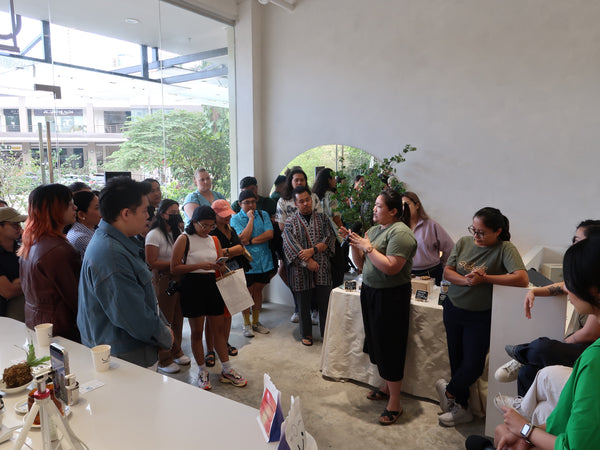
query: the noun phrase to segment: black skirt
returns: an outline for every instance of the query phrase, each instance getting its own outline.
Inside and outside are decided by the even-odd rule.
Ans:
[[[410,309],[411,289],[411,283],[391,288],[372,288],[364,284],[361,288],[361,304],[365,333],[364,351],[369,354],[370,361],[378,367],[378,372],[383,379],[389,381],[402,381],[404,374]]]
[[[216,277],[214,273],[189,273],[182,276],[180,289],[182,313],[184,317],[193,318],[207,315],[210,316],[215,316],[224,314],[224,303],[220,293],[216,284]]]

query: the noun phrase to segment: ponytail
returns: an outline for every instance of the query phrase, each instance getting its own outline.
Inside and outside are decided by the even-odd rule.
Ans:
[[[503,241],[510,241],[509,222],[508,218],[502,214],[499,209],[491,207],[484,207],[474,214],[473,218],[477,217],[480,218],[485,226],[495,231],[502,230],[498,236],[498,240]]]

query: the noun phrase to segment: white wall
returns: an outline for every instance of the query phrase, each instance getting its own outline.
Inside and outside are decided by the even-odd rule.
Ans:
[[[596,180],[600,159],[595,148],[600,136],[598,108],[600,71],[600,3],[588,1],[530,0],[369,0],[299,0],[293,14],[273,5],[260,6],[262,16],[261,83],[259,90],[261,111],[255,113],[253,127],[264,145],[255,149],[255,175],[268,183],[294,156],[321,144],[346,144],[364,149],[379,157],[391,156],[409,143],[419,148],[398,171],[410,189],[419,193],[428,212],[456,238],[465,234],[474,212],[482,206],[497,206],[510,218],[513,240],[523,254],[534,245],[561,246],[567,244],[578,220],[598,217],[597,200],[600,188]],[[240,7],[237,20],[244,21],[244,8]]]

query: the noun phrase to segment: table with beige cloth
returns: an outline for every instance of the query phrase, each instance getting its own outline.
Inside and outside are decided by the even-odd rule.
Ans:
[[[350,379],[362,382],[378,388],[384,382],[379,375],[376,366],[370,363],[368,355],[363,353],[364,333],[359,291],[346,291],[336,287],[331,293],[329,303],[321,361],[322,375],[336,379]],[[438,291],[426,302],[411,299],[409,326],[409,332],[404,380],[402,388],[403,392],[418,396],[437,400],[435,381],[440,378],[449,379],[450,373],[442,307],[437,304]]]
[[[322,375],[339,381],[349,379],[365,383],[374,387],[381,387],[383,383],[376,366],[370,363],[368,355],[363,353],[364,333],[359,291],[347,291],[335,287],[330,296],[321,361]],[[427,301],[419,301],[412,297],[411,302],[405,372],[402,387],[403,392],[437,401],[438,397],[435,388],[435,383],[439,378],[450,379],[450,370],[445,330],[443,322],[443,308],[438,304],[439,288],[435,288]],[[471,390],[473,394],[478,388],[475,384]]]

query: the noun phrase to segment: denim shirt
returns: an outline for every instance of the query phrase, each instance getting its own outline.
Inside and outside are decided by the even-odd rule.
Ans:
[[[144,262],[139,256],[137,246],[129,238],[116,228],[102,220],[85,252],[79,285],[79,305],[77,322],[84,345],[91,347],[102,344],[111,344],[111,354],[143,367],[149,367],[157,361],[158,347],[169,349],[172,344],[171,333],[167,322],[159,309],[157,299],[151,281],[151,273]]]
[[[253,274],[265,273],[273,270],[273,261],[271,252],[269,246],[269,241],[258,244],[247,245],[246,248],[252,256],[251,269],[246,273]],[[251,237],[253,238],[258,236],[269,230],[274,230],[268,214],[260,210],[255,210],[255,217]],[[245,228],[250,220],[245,212],[242,210],[231,218],[230,224],[239,235]]]

